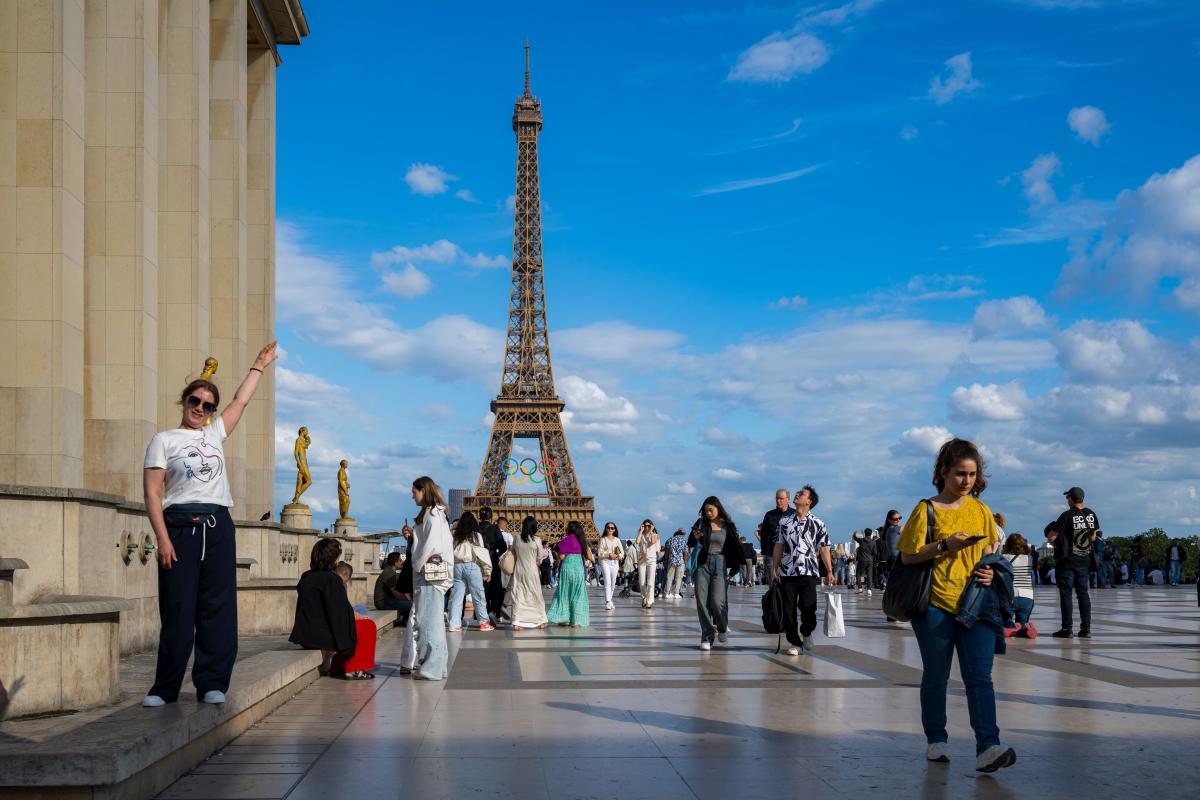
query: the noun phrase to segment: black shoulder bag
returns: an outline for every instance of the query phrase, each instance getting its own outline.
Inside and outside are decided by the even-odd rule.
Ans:
[[[890,618],[901,621],[909,621],[924,614],[930,602],[933,559],[917,564],[904,564],[902,556],[896,562],[888,577],[882,603],[885,614]],[[932,501],[924,500],[926,510],[927,528],[926,544],[935,540],[935,519]]]

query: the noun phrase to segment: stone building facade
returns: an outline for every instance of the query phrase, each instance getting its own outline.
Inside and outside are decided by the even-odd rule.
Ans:
[[[0,484],[90,490],[140,501],[143,448],[154,431],[179,424],[178,394],[211,354],[220,361],[216,382],[227,399],[274,330],[275,97],[280,44],[297,44],[309,31],[299,0],[1,0],[0,5]],[[226,445],[231,486],[242,519],[255,519],[273,507],[274,385],[270,370],[237,433]]]

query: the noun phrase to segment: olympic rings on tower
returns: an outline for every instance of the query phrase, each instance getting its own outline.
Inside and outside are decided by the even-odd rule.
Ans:
[[[538,462],[531,458],[525,458],[518,462],[515,458],[509,457],[502,462],[502,468],[508,479],[519,485],[529,482],[540,484],[545,482],[547,476],[552,475],[556,472],[556,465],[554,461],[548,458]]]

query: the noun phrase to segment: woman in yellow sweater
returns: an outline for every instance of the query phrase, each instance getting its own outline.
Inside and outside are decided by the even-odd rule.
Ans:
[[[980,586],[990,586],[994,574],[990,567],[976,569],[981,557],[997,550],[999,537],[991,510],[977,498],[987,487],[984,461],[974,443],[955,438],[940,447],[932,480],[940,494],[917,504],[903,529],[898,545],[904,564],[919,564],[933,560],[930,600],[926,613],[911,621],[924,665],[920,692],[922,723],[927,739],[927,760],[935,762],[949,762],[946,723],[946,694],[952,657],[957,650],[961,676],[966,689],[970,722],[976,736],[976,770],[989,773],[1016,763],[1016,752],[1000,743],[993,686],[991,676],[997,634],[987,623],[966,627],[955,621],[959,600],[972,574]],[[935,528],[927,542],[929,504]]]

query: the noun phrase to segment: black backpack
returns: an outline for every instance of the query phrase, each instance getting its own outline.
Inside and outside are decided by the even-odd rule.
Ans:
[[[772,634],[779,634],[784,632],[785,626],[785,599],[781,585],[777,582],[770,585],[761,600],[763,626],[766,632]]]

